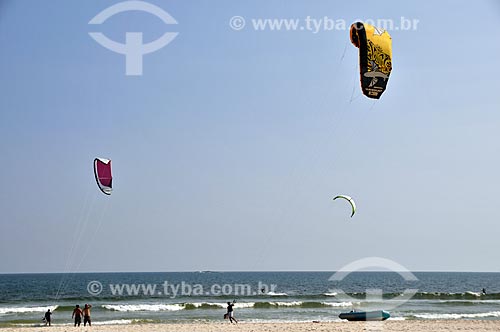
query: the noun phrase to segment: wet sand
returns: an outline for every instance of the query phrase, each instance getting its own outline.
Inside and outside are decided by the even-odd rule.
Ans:
[[[91,327],[75,327],[67,325],[54,325],[50,327],[32,327],[0,328],[1,332],[26,332],[51,331],[55,332],[78,331],[127,332],[315,332],[365,332],[373,331],[402,332],[406,331],[419,332],[482,331],[500,331],[500,320],[425,320],[393,321],[389,320],[384,322],[341,322],[315,323],[311,322],[301,323],[247,323],[231,324],[227,322],[213,323],[187,323],[165,324],[141,324],[119,325],[95,325]]]

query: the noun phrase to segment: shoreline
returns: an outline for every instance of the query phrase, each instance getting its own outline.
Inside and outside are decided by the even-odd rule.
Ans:
[[[236,324],[231,324],[227,322],[194,322],[151,324],[142,323],[138,324],[95,325],[91,327],[73,327],[73,325],[64,325],[21,327],[1,327],[0,331],[5,332],[52,331],[58,332],[75,331],[132,332],[209,332],[217,331],[224,332],[238,331],[243,332],[308,332],[313,331],[324,332],[331,331],[346,332],[379,331],[392,331],[396,332],[407,331],[423,332],[432,331],[438,332],[461,331],[500,331],[500,320],[455,320],[391,320],[380,322],[315,322],[267,322],[263,323],[243,322]]]

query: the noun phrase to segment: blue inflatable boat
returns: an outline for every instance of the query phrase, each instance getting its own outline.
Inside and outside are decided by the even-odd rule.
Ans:
[[[349,321],[382,321],[387,319],[390,317],[390,313],[386,311],[380,310],[376,310],[378,311],[371,311],[367,312],[361,311],[353,311],[345,313],[341,313],[339,316],[340,319],[345,319]]]

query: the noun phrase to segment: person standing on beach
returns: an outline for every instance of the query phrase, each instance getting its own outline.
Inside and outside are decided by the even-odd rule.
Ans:
[[[45,322],[45,326],[51,326],[51,317],[52,313],[49,308],[48,311],[45,313],[44,318]]]
[[[80,305],[76,305],[75,309],[74,309],[72,314],[72,318],[74,318],[74,326],[80,326],[81,322],[81,316],[83,312],[82,311],[79,306]]]
[[[91,326],[90,309],[92,306],[88,304],[85,304],[83,311],[83,316],[84,320],[83,321],[85,327],[87,323]]]
[[[238,322],[234,317],[234,313],[233,309],[234,303],[227,302],[228,305],[227,310],[227,314],[229,319],[231,323],[233,323],[233,319],[237,324]]]

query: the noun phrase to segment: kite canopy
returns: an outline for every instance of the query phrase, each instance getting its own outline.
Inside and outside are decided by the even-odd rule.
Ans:
[[[96,158],[94,161],[94,172],[96,181],[99,188],[103,193],[107,195],[111,195],[112,189],[112,181],[111,164],[111,160],[103,158]]]
[[[351,25],[350,32],[350,38],[353,45],[359,48],[360,78],[362,90],[364,95],[370,98],[379,99],[382,93],[385,91],[392,68],[392,38],[386,30],[378,28],[366,23],[356,22]]]
[[[352,218],[355,213],[356,209],[356,206],[354,200],[349,196],[345,195],[339,195],[333,198],[333,200],[336,200],[337,198],[341,198],[346,200],[351,204],[352,212],[351,216]]]

